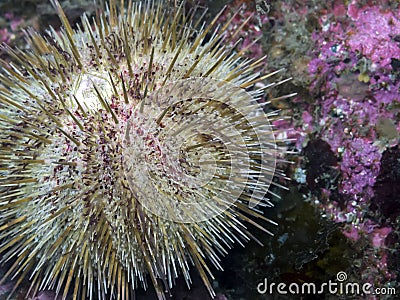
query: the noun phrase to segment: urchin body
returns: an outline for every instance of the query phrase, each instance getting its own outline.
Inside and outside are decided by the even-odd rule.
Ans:
[[[1,78],[3,86],[0,91],[0,220],[2,260],[14,262],[3,279],[18,277],[17,287],[24,278],[31,278],[31,295],[45,289],[54,289],[65,298],[69,292],[74,298],[91,299],[96,292],[101,299],[128,299],[138,285],[147,286],[145,278],[149,275],[160,299],[164,297],[164,289],[172,287],[176,277],[181,273],[190,285],[189,268],[195,265],[210,293],[214,294],[208,278],[212,277],[207,260],[220,270],[219,258],[236,242],[240,244],[252,237],[243,224],[245,220],[265,230],[251,218],[267,219],[251,208],[254,201],[261,201],[273,176],[276,150],[272,131],[262,107],[254,101],[250,103],[242,91],[264,77],[251,74],[263,61],[242,63],[239,55],[224,47],[224,30],[211,31],[212,25],[198,32],[190,27],[191,16],[180,12],[171,15],[152,2],[132,3],[127,10],[118,10],[113,0],[92,25],[86,17],[82,18],[83,30],[73,31],[58,3],[54,3],[64,24],[64,30],[59,34],[52,30],[46,39],[31,31],[28,35],[31,52],[7,50],[19,66],[7,65]],[[206,34],[212,32],[212,38],[205,42]],[[212,93],[211,99],[207,99],[206,89]],[[262,91],[254,91],[253,97],[261,95]],[[219,84],[229,84],[229,89]]]

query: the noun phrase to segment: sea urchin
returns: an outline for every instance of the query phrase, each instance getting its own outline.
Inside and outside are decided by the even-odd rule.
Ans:
[[[215,295],[209,280],[212,275],[206,261],[221,269],[218,256],[226,254],[228,249],[253,237],[243,223],[247,222],[267,232],[255,219],[272,222],[256,210],[256,205],[270,205],[265,196],[274,175],[277,149],[271,127],[262,105],[257,102],[265,90],[248,89],[274,74],[260,75],[254,71],[264,63],[264,58],[254,61],[244,61],[232,45],[240,32],[240,28],[228,38],[224,33],[229,23],[215,29],[218,16],[207,26],[198,27],[195,10],[185,13],[183,9],[168,10],[152,1],[129,3],[127,8],[110,0],[92,22],[85,16],[77,30],[72,29],[59,3],[53,3],[64,25],[60,33],[51,28],[44,37],[29,29],[26,34],[29,51],[15,50],[2,45],[14,62],[3,62],[0,92],[0,253],[10,267],[2,280],[18,278],[14,290],[28,277],[30,282],[29,296],[41,290],[53,289],[65,299],[92,299],[96,293],[99,299],[130,299],[138,285],[147,286],[146,278],[150,277],[159,298],[163,299],[180,273],[190,286],[189,268],[195,265],[210,294]]]

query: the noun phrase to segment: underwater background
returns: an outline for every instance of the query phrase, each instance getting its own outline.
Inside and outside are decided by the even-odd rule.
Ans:
[[[249,16],[252,20],[241,29],[242,42],[237,46],[239,50],[254,43],[243,55],[251,59],[258,59],[267,54],[262,72],[270,72],[281,69],[280,80],[291,79],[275,88],[262,101],[285,94],[296,93],[294,97],[280,101],[273,101],[268,109],[278,110],[285,119],[275,122],[278,134],[292,141],[285,145],[290,154],[285,157],[291,164],[283,163],[279,166],[291,180],[275,179],[279,184],[288,187],[288,191],[272,187],[274,193],[281,196],[270,199],[276,207],[266,209],[265,214],[280,225],[269,228],[274,234],[273,238],[253,228],[252,232],[264,244],[263,248],[251,240],[244,248],[237,246],[222,259],[223,272],[214,271],[215,278],[213,284],[218,300],[233,299],[398,299],[400,274],[400,150],[398,145],[400,128],[400,1],[319,1],[315,0],[249,1],[226,1],[188,0],[185,4],[187,9],[196,5],[209,8],[205,19],[210,20],[226,5],[221,23],[230,18],[236,11],[240,11],[228,28],[233,33]],[[0,41],[13,47],[26,48],[22,29],[31,27],[40,32],[51,26],[57,29],[62,24],[48,0],[1,1],[0,3]],[[328,282],[369,284],[379,289],[376,295],[325,291],[320,294],[282,294],[274,287],[274,293],[260,291],[267,283],[299,284],[314,283],[318,286]],[[193,283],[189,291],[182,277],[178,278],[176,286],[172,289],[173,299],[211,299],[196,271],[192,270]],[[94,15],[96,8],[92,0],[60,1],[71,24],[79,23],[81,14]],[[0,299],[6,299],[14,283],[10,281],[0,285]],[[156,294],[151,289],[138,291],[136,299],[156,299]],[[44,292],[35,299],[54,299],[54,291]],[[164,1],[165,5],[174,7],[182,1]],[[12,299],[25,299],[23,289]],[[8,60],[7,55],[0,50],[1,59]],[[7,270],[1,269],[0,276]]]

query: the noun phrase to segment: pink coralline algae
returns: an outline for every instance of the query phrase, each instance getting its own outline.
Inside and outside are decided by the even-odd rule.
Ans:
[[[366,278],[374,278],[381,283],[394,278],[394,274],[388,268],[386,261],[388,254],[385,248],[385,240],[395,229],[394,223],[376,215],[369,211],[375,200],[376,181],[381,169],[382,153],[398,143],[400,123],[400,68],[398,62],[400,55],[400,8],[389,7],[390,2],[383,2],[378,6],[371,4],[362,5],[354,1],[347,5],[339,1],[333,5],[333,11],[320,11],[319,21],[320,29],[313,32],[314,45],[308,71],[312,79],[309,89],[315,103],[304,103],[303,107],[308,113],[302,112],[302,126],[297,128],[301,136],[308,135],[308,139],[318,138],[328,143],[338,159],[338,174],[337,186],[328,187],[328,193],[317,192],[320,198],[323,193],[328,199],[320,203],[320,208],[336,222],[344,224],[344,233],[350,240],[357,241],[363,236],[369,241],[369,247],[364,253],[368,257],[363,275]],[[382,278],[373,276],[374,271],[386,274]],[[369,264],[379,265],[382,269],[369,268]],[[330,193],[337,188],[338,194]],[[316,174],[307,174],[308,178]]]
[[[356,138],[347,143],[342,159],[342,162],[340,166],[342,173],[342,182],[340,187],[342,192],[345,194],[352,195],[356,200],[358,195],[365,193],[367,195],[373,195],[372,188],[374,186],[376,178],[379,172],[381,154],[376,146],[373,146],[371,142],[366,139]]]
[[[351,4],[349,10],[349,14],[354,21],[354,28],[349,29],[347,33],[349,37],[347,43],[350,49],[355,52],[357,51],[372,61],[378,64],[382,67],[389,67],[392,58],[400,58],[400,53],[398,43],[395,38],[400,35],[400,21],[398,11],[396,12],[381,9],[378,7],[367,7],[358,11],[353,8],[355,4]]]
[[[310,88],[311,93],[319,93],[316,98],[315,108],[318,108],[318,113],[315,117],[318,127],[319,134],[330,144],[332,149],[341,159],[342,182],[340,186],[341,192],[353,200],[370,199],[373,193],[371,189],[379,172],[381,153],[386,147],[381,144],[377,143],[378,136],[376,128],[381,117],[395,121],[395,127],[399,125],[398,118],[399,110],[396,104],[400,101],[399,92],[400,84],[398,79],[392,72],[390,64],[393,58],[399,57],[400,53],[399,43],[394,41],[394,37],[400,33],[400,21],[395,17],[400,11],[391,12],[383,10],[377,7],[370,7],[360,8],[356,14],[354,4],[350,4],[348,11],[353,20],[337,21],[326,16],[321,17],[322,31],[314,32],[315,48],[313,52],[314,56],[309,65],[309,72],[314,78]]]
[[[7,13],[3,15],[6,21],[10,24],[6,27],[2,28],[0,28],[0,41],[5,43],[9,43],[16,38],[16,32],[23,23],[23,22],[22,18],[14,16],[14,14],[12,13]]]
[[[372,242],[374,247],[379,248],[384,247],[385,245],[385,240],[388,235],[392,232],[392,228],[388,227],[384,227],[382,228],[378,228],[373,231],[372,236]]]
[[[383,286],[397,280],[394,259],[387,247],[397,248],[400,232],[400,226],[393,221],[400,216],[399,210],[389,214],[389,207],[399,204],[393,195],[386,195],[392,199],[390,206],[377,199],[377,184],[381,191],[387,189],[387,176],[382,175],[383,162],[386,152],[399,142],[400,130],[400,6],[392,1],[327,1],[323,3],[316,1],[288,1],[274,3],[263,31],[268,45],[268,67],[287,68],[289,76],[293,76],[292,87],[298,94],[289,105],[293,120],[278,120],[272,123],[285,137],[295,139],[294,147],[304,155],[290,172],[301,189],[307,187],[311,192],[308,200],[321,210],[323,216],[340,224],[344,235],[355,245],[363,258],[352,271],[357,280]],[[307,67],[301,76],[296,76],[294,58],[303,50],[305,54],[308,48]],[[249,56],[259,57],[259,50],[254,50]],[[389,239],[396,240],[388,244]],[[289,23],[295,24],[292,28]]]

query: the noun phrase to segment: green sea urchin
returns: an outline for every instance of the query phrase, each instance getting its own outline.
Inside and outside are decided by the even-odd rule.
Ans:
[[[245,91],[250,87],[274,74],[260,75],[254,71],[264,63],[264,58],[254,61],[242,61],[241,52],[235,53],[224,33],[229,23],[214,30],[218,15],[209,25],[195,31],[195,10],[184,14],[182,7],[172,13],[152,1],[129,3],[127,9],[111,0],[91,23],[85,15],[82,19],[82,28],[72,29],[58,2],[53,1],[65,28],[59,33],[51,28],[45,38],[32,30],[27,32],[29,51],[14,50],[3,46],[15,63],[3,63],[0,92],[0,251],[3,262],[11,262],[11,266],[1,282],[11,277],[18,278],[14,290],[28,277],[31,283],[29,295],[45,289],[53,289],[65,299],[92,299],[97,292],[99,299],[130,299],[138,285],[147,286],[146,276],[150,277],[160,299],[165,298],[165,289],[171,288],[180,273],[190,286],[189,267],[195,265],[210,294],[215,295],[208,278],[212,276],[207,260],[220,270],[219,257],[235,244],[254,238],[243,224],[247,222],[266,232],[254,219],[272,222],[254,208],[259,204],[270,205],[265,196],[274,174],[277,149],[272,130],[262,106],[256,102],[264,90]],[[238,39],[240,28],[229,39]]]

